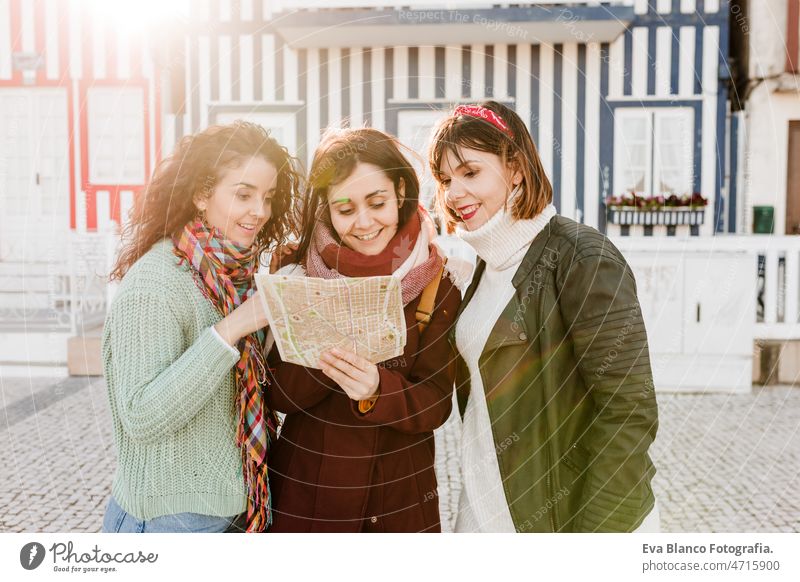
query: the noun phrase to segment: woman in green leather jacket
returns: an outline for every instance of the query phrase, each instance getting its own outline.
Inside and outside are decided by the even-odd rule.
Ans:
[[[462,487],[456,531],[501,532],[659,531],[658,513],[650,482],[656,471],[647,452],[657,430],[657,410],[646,335],[633,275],[622,255],[606,237],[594,229],[557,215],[552,203],[552,189],[528,130],[513,110],[491,101],[475,106],[460,106],[437,127],[430,154],[430,165],[438,183],[437,204],[450,229],[475,249],[479,260],[450,338],[459,353],[456,384],[463,421],[462,450]]]

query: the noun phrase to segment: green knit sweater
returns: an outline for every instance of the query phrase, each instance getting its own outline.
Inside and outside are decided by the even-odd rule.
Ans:
[[[137,518],[147,520],[163,515],[187,512],[218,516],[234,516],[246,510],[246,493],[243,478],[240,452],[235,442],[237,424],[234,367],[239,358],[210,328],[222,317],[198,289],[186,264],[178,266],[171,241],[165,240],[158,243],[132,266],[122,281],[106,319],[102,340],[102,357],[114,427],[114,436],[118,454],[118,465],[112,487],[113,495],[121,507]]]

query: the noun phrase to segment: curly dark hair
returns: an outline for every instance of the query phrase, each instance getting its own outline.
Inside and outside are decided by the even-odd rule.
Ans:
[[[260,125],[242,121],[237,121],[228,125],[216,125],[181,139],[172,153],[158,164],[143,194],[138,197],[131,212],[129,223],[123,233],[123,246],[110,277],[112,281],[121,279],[135,262],[161,240],[179,233],[198,213],[193,198],[198,194],[212,191],[224,169],[236,167],[247,158],[260,157],[274,166],[278,171],[276,192],[272,200],[272,216],[256,237],[255,244],[259,255],[273,247],[284,243],[288,235],[294,231],[291,209],[302,188],[302,175],[299,162]]]

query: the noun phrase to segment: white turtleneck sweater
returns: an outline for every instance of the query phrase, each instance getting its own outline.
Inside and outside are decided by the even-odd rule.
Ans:
[[[457,235],[473,247],[486,266],[474,295],[459,317],[456,326],[456,340],[458,351],[469,368],[471,388],[462,427],[462,487],[455,532],[516,532],[507,503],[497,458],[485,393],[478,365],[479,358],[494,325],[515,292],[511,281],[533,240],[556,213],[555,207],[551,204],[532,220],[516,220],[504,209],[499,210],[492,218],[475,231],[458,230]]]

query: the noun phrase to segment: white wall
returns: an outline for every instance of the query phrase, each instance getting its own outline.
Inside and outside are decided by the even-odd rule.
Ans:
[[[749,75],[750,79],[764,78],[784,72],[786,58],[785,47],[787,24],[787,0],[750,0],[749,5],[748,25],[749,29]]]
[[[755,89],[748,100],[745,128],[745,171],[743,188],[744,194],[744,220],[745,232],[752,232],[752,207],[756,205],[770,205],[775,207],[775,234],[784,234],[785,227],[788,148],[788,122],[793,119],[800,120],[800,95],[794,92],[775,93],[772,89],[772,83],[764,82]]]

